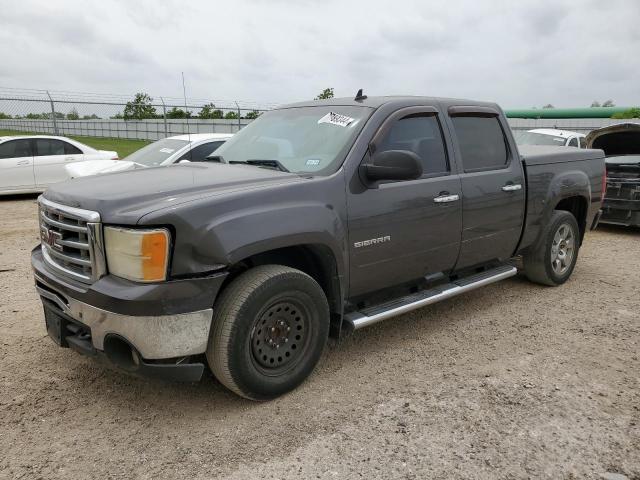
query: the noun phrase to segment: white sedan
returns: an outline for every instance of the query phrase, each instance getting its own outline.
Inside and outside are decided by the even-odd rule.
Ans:
[[[67,170],[70,178],[76,178],[100,174],[112,173],[140,168],[165,166],[184,161],[202,162],[227,140],[233,136],[232,134],[197,134],[173,136],[152,143],[134,152],[122,160],[113,161],[105,160],[86,162],[80,164],[68,165]]]
[[[49,185],[69,179],[69,175],[65,167],[82,162],[96,160],[116,160],[118,156],[117,152],[97,150],[74,140],[65,137],[51,136],[2,136],[0,140],[0,195],[20,193],[43,192]]]

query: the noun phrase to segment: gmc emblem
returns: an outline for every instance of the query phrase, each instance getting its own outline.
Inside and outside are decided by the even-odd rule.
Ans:
[[[62,250],[62,246],[58,244],[57,240],[61,238],[62,234],[58,232],[54,231],[50,229],[43,228],[41,231],[42,237],[43,242],[52,248],[54,248],[57,250]]]

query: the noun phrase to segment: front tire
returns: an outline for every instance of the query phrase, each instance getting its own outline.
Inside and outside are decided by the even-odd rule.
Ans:
[[[540,242],[523,257],[525,274],[530,281],[549,286],[557,286],[566,282],[572,274],[577,260],[580,243],[580,234],[578,224],[574,216],[570,212],[555,210],[542,234]]]
[[[222,293],[214,308],[213,323],[206,355],[212,372],[221,383],[239,395],[254,400],[270,400],[295,388],[307,378],[319,360],[327,340],[329,329],[329,311],[327,299],[320,285],[311,277],[303,272],[289,267],[277,265],[264,265],[250,269],[234,279]]]

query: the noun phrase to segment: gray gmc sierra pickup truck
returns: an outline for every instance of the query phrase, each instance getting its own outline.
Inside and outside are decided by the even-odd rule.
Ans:
[[[299,103],[266,112],[218,149],[209,163],[193,163],[74,180],[51,187],[38,199],[42,243],[31,252],[36,288],[43,302],[47,331],[57,343],[135,374],[189,381],[200,380],[206,360],[216,378],[239,395],[256,400],[272,399],[296,387],[314,370],[329,336],[336,336],[517,274],[512,258],[521,255],[525,275],[534,282],[553,286],[563,284],[572,273],[585,232],[596,226],[602,199],[605,164],[602,150],[531,146],[519,153],[502,110],[494,103],[422,97],[367,97],[359,93],[355,98]]]

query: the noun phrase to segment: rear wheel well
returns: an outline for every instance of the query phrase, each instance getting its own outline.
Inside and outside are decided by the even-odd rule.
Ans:
[[[581,196],[574,196],[572,197],[565,198],[559,201],[554,210],[568,211],[574,216],[578,224],[580,233],[580,244],[582,243],[586,230],[586,225],[588,206],[587,199]]]
[[[273,264],[287,266],[301,271],[312,277],[322,288],[327,298],[331,314],[331,336],[338,336],[341,326],[343,305],[343,301],[336,260],[330,248],[324,245],[316,244],[306,244],[280,248],[259,253],[246,258],[231,266],[229,274],[222,286],[221,291],[241,273],[256,266]]]

